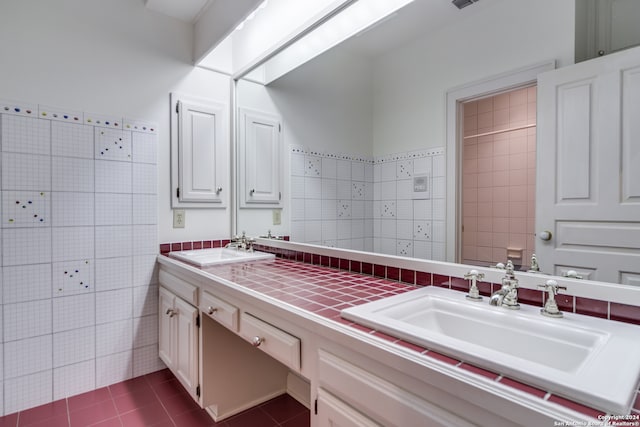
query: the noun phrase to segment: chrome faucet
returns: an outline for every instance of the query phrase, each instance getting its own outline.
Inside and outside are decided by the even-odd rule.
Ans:
[[[230,243],[225,246],[227,248],[234,248],[237,250],[242,250],[248,252],[253,252],[253,244],[255,241],[255,239],[247,237],[245,232],[243,231],[241,236],[233,236]]]
[[[505,269],[506,271],[505,275],[502,279],[502,285],[501,289],[493,293],[490,299],[490,305],[497,306],[502,306],[509,309],[519,309],[520,307],[518,300],[518,280],[515,278],[513,262],[509,260],[506,265]]]

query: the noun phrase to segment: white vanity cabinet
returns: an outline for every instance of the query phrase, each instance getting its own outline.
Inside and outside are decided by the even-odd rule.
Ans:
[[[320,349],[318,359],[318,367],[319,389],[317,394],[319,426],[328,426],[352,427],[361,426],[414,426],[423,425],[447,427],[451,426],[464,427],[473,427],[471,423],[429,402],[394,383],[393,379],[381,376],[379,372],[371,372],[353,363],[326,351]]]
[[[197,308],[185,301],[162,285],[159,291],[159,356],[194,399],[198,402],[200,392],[198,370],[198,333],[199,313]]]
[[[345,402],[324,389],[319,388],[317,398],[317,405],[318,427],[381,427],[381,425],[372,420]]]

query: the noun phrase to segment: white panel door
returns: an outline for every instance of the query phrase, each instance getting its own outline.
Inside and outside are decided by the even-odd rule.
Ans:
[[[244,109],[240,109],[239,156],[241,161],[240,170],[241,207],[281,207],[283,174],[282,167],[282,154],[281,121],[279,117],[265,113]]]
[[[640,47],[621,52],[542,74],[538,80],[538,115],[536,221],[536,252],[543,271],[562,275],[568,270],[575,270],[585,278],[610,282],[634,284],[640,280],[640,163]],[[543,231],[550,231],[551,240],[543,240]]]

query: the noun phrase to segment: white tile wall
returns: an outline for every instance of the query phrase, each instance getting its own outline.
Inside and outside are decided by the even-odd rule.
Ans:
[[[292,220],[291,235],[293,240],[363,250],[373,250],[388,254],[440,260],[444,260],[444,232],[446,217],[445,204],[445,161],[443,149],[426,150],[419,152],[399,153],[373,159],[330,153],[321,154],[317,152],[309,154],[305,147],[291,147]],[[432,186],[430,200],[413,199],[413,175],[429,175]]]
[[[0,159],[2,166],[0,189],[0,332],[0,416],[164,368],[157,355],[158,274],[155,259],[157,252],[157,137],[155,133],[110,128],[41,117],[35,118],[4,111],[0,116]],[[78,112],[68,112],[73,118]]]

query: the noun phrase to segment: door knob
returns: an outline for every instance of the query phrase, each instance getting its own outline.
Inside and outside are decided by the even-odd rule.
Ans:
[[[550,241],[552,238],[552,232],[550,231],[544,230],[546,231],[539,232],[538,235],[539,238],[544,241]]]

